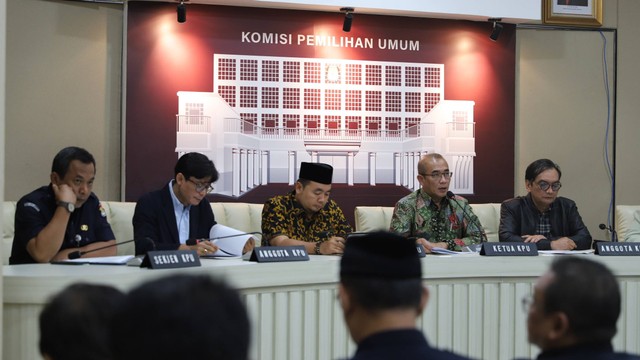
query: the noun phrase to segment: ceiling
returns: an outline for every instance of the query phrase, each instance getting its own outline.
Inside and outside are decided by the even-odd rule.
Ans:
[[[187,4],[198,4],[254,7],[299,10],[333,12],[339,12],[341,7],[355,7],[355,14],[390,15],[400,16],[457,19],[477,21],[485,21],[489,18],[501,18],[503,22],[516,24],[521,23],[540,23],[542,11],[542,0],[399,0],[395,1],[383,0],[183,0]],[[121,3],[138,1],[178,3],[179,0],[71,0],[76,1],[100,3]]]

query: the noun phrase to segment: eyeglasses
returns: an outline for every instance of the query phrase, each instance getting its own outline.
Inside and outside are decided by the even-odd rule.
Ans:
[[[522,298],[521,302],[523,311],[526,312],[528,312],[530,308],[533,303],[533,296],[534,295],[530,294]]]
[[[538,187],[543,191],[547,191],[550,187],[554,192],[559,190],[562,186],[563,185],[559,182],[554,182],[553,184],[549,184],[549,183],[545,181],[542,181],[538,182]]]
[[[211,184],[204,184],[193,181],[195,180],[187,179],[187,180],[195,185],[195,189],[197,192],[201,192],[205,190],[206,190],[207,193],[211,192],[214,188]]]
[[[446,179],[450,179],[453,175],[453,172],[445,171],[447,172],[434,172],[430,174],[418,173],[424,177],[430,177],[433,179],[438,180],[443,177]]]

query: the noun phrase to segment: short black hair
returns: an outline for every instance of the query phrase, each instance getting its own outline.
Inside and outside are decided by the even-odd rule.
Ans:
[[[127,296],[124,305],[114,319],[112,329],[112,342],[115,358],[120,360],[137,359],[135,360],[214,359],[246,360],[248,355],[250,332],[250,326],[247,312],[238,292],[219,280],[206,275],[177,274],[150,281],[132,290]]]
[[[595,343],[610,342],[617,332],[616,323],[620,313],[621,305],[621,296],[618,281],[612,272],[602,263],[574,256],[560,258],[552,263],[550,271],[555,275],[544,292],[544,313],[561,312],[566,314],[569,320],[571,332],[578,338],[580,343]]]
[[[40,335],[39,348],[42,355],[47,354],[53,359],[60,360],[77,360],[90,359],[103,360],[112,359],[109,335],[109,324],[124,299],[124,294],[111,286],[77,283],[69,286],[53,297],[43,309],[39,317]]]
[[[525,172],[525,180],[529,182],[533,182],[538,175],[543,172],[550,169],[555,169],[558,173],[559,180],[562,175],[560,168],[556,163],[551,160],[547,159],[538,159],[530,164],[527,168]]]
[[[345,289],[350,295],[355,303],[367,311],[372,312],[395,309],[415,309],[420,310],[420,305],[423,288],[421,279],[391,279],[373,278],[353,277],[343,276],[341,282]]]
[[[174,176],[181,172],[187,180],[192,177],[197,179],[210,178],[210,182],[213,183],[217,181],[219,177],[219,174],[213,162],[206,156],[200,153],[193,152],[187,153],[181,156],[175,166],[174,171]]]
[[[77,160],[85,164],[93,164],[95,170],[96,164],[93,155],[86,150],[82,148],[74,146],[70,146],[63,149],[58,152],[54,158],[52,165],[51,171],[57,174],[60,178],[64,178],[69,168],[70,164],[73,160]]]

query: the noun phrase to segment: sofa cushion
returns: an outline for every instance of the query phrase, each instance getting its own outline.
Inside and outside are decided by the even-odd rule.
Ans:
[[[634,242],[640,242],[640,206],[634,205],[633,206],[627,205],[617,205],[615,215],[617,232],[619,241]]]

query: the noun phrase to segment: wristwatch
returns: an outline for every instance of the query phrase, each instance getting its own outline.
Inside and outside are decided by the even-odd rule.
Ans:
[[[315,244],[315,254],[317,255],[321,255],[320,251],[320,247],[322,243],[322,241],[317,241]]]
[[[61,201],[58,201],[56,206],[60,206],[64,208],[70,213],[71,213],[75,210],[75,206],[73,203]]]

